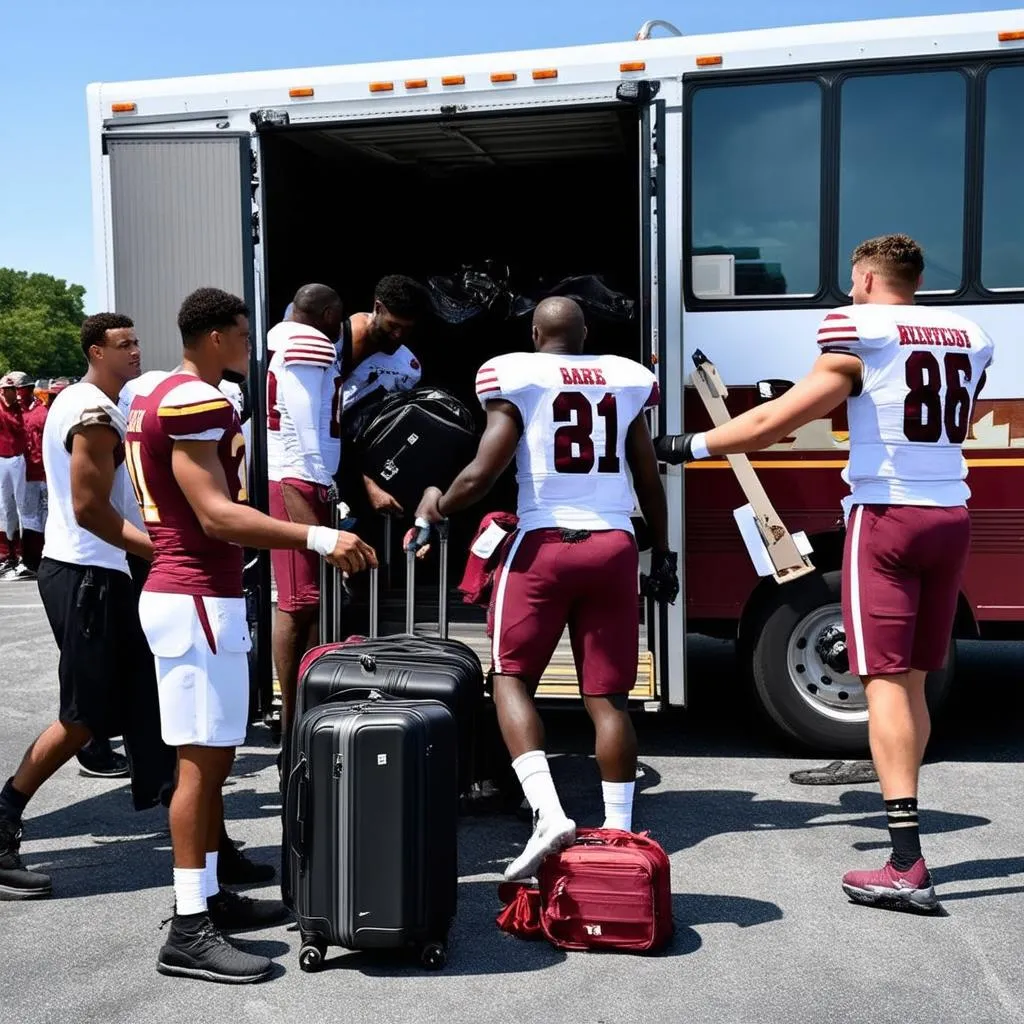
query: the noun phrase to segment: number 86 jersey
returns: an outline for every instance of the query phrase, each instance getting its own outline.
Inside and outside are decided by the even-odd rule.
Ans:
[[[636,362],[619,356],[567,355],[534,352],[505,354],[489,361],[477,372],[476,393],[482,405],[500,398],[513,404],[520,414],[523,430],[516,453],[519,529],[523,531],[544,528],[633,531],[630,517],[636,505],[626,463],[625,444],[628,427],[644,409],[659,404],[658,384],[652,372]]]
[[[950,507],[965,505],[970,492],[966,482],[967,466],[960,449],[970,430],[975,400],[993,356],[993,342],[976,323],[948,310],[924,306],[862,303],[837,309],[824,318],[817,333],[820,351],[855,354],[862,362],[861,388],[847,400],[850,456],[842,477],[852,488],[843,504],[847,516],[853,504],[911,505]]]

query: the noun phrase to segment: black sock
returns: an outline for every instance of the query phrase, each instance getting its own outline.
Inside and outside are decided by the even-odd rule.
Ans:
[[[16,820],[20,820],[30,798],[14,788],[12,776],[7,781],[0,793],[0,814]]]
[[[893,849],[890,863],[899,871],[908,871],[921,856],[918,815],[918,802],[916,798],[903,798],[885,801],[888,827]]]

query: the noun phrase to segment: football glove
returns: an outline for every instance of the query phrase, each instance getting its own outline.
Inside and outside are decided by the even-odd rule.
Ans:
[[[673,435],[663,435],[654,440],[654,446],[656,455],[659,460],[672,465],[676,465],[693,460],[692,446],[693,432]]]
[[[677,553],[670,551],[655,551],[651,552],[651,571],[649,576],[641,574],[641,593],[659,603],[674,604],[680,589],[677,566]]]

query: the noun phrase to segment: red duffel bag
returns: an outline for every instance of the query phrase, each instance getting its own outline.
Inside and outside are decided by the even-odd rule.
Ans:
[[[650,953],[666,946],[674,932],[669,861],[664,849],[645,832],[638,834],[618,830],[580,828],[574,845],[545,859],[538,870],[540,898],[540,922],[543,933],[554,946],[568,950],[612,950]]]

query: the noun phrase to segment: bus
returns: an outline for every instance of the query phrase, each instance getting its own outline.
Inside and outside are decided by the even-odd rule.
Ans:
[[[615,299],[591,319],[591,351],[617,352],[652,366],[660,379],[662,403],[649,416],[654,433],[705,429],[710,421],[690,382],[695,351],[713,361],[726,385],[732,415],[779,392],[811,367],[822,312],[848,302],[850,251],[865,237],[902,230],[923,244],[928,265],[919,301],[953,307],[980,323],[995,340],[996,358],[966,441],[974,540],[955,627],[958,637],[1018,637],[1024,615],[1024,502],[1016,482],[1024,462],[1024,380],[1015,344],[1024,301],[1024,137],[1015,105],[1024,94],[1024,8],[991,13],[859,21],[689,37],[666,22],[649,22],[630,40],[596,45],[90,85],[87,90],[96,261],[101,305],[131,314],[145,343],[144,368],[172,368],[177,362],[176,309],[191,288],[212,284],[244,296],[252,312],[254,342],[250,394],[255,425],[265,416],[266,335],[301,284],[314,279],[336,287],[348,312],[367,308],[376,279],[397,271],[431,284],[437,295],[481,266],[516,296],[537,296],[584,277]],[[846,427],[841,410],[754,457],[753,466],[787,528],[808,538],[815,572],[784,583],[757,575],[732,512],[746,501],[725,459],[664,468],[672,546],[681,553],[682,597],[666,609],[637,602],[642,626],[634,702],[650,712],[687,706],[687,637],[703,634],[736,640],[743,678],[724,684],[747,690],[778,733],[819,754],[854,756],[866,750],[866,707],[861,684],[849,672],[839,606]],[[529,323],[510,302],[482,328],[440,321],[421,333],[424,379],[472,402],[474,372],[492,354],[529,346]],[[251,573],[260,707],[270,700],[269,614],[273,594],[268,557],[260,556]],[[571,655],[564,641],[542,685],[548,700],[572,701],[577,691]],[[451,629],[489,657],[480,610],[455,604]],[[253,499],[266,508],[264,432],[253,429]],[[934,711],[947,700],[955,674],[955,646],[946,667],[928,681]],[[514,483],[505,482],[478,511],[514,507]],[[453,522],[452,551],[464,550],[477,524]]]

